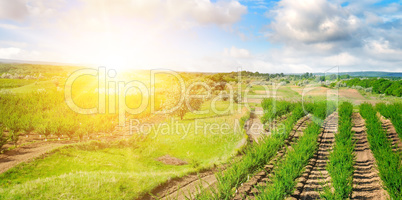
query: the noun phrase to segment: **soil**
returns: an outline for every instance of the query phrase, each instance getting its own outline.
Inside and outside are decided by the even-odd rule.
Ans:
[[[394,151],[402,151],[402,142],[398,135],[395,128],[390,120],[385,118],[386,117],[380,116],[380,118],[382,125],[383,129],[386,130],[388,139],[391,141],[393,148]]]
[[[332,149],[335,140],[334,136],[337,131],[338,123],[338,113],[335,112],[326,119],[323,130],[318,139],[318,143],[319,145],[318,150],[312,159],[310,159],[309,163],[306,167],[305,171],[302,175],[297,181],[296,189],[293,194],[289,199],[320,199],[320,193],[325,186],[329,185],[330,179],[329,173],[326,169],[329,154]]]
[[[61,136],[59,141],[57,135],[52,135],[48,137],[46,141],[44,135],[40,136],[37,134],[24,134],[20,136],[17,148],[8,151],[4,151],[8,148],[14,145],[10,142],[3,146],[4,153],[0,154],[0,174],[17,165],[24,162],[28,162],[48,153],[55,149],[63,146],[67,144],[79,143],[80,141],[76,138],[70,141],[67,136]],[[129,121],[124,128],[116,127],[113,133],[103,133],[93,134],[91,138],[84,137],[84,141],[94,140],[107,141],[113,141],[117,140],[126,139],[131,135],[136,133],[130,132]],[[157,123],[165,119],[165,116],[159,115],[155,115],[144,119],[140,123],[149,123],[147,124]]]
[[[225,166],[220,166],[220,167],[207,170],[203,172],[188,175],[184,177],[170,180],[164,183],[157,187],[153,191],[138,199],[146,199],[144,200],[153,199],[175,199],[182,200],[190,198],[194,198],[200,191],[211,187],[215,187],[217,182],[215,175],[216,171],[221,171],[225,169]],[[260,107],[256,107],[257,114],[253,114],[251,119],[246,122],[246,126],[253,127],[262,127],[259,117],[261,116],[262,108]],[[248,143],[246,140],[241,140],[238,146],[241,146]],[[261,99],[252,99],[257,103],[261,103]],[[246,133],[250,133],[250,129],[246,128]],[[252,138],[249,134],[249,138]],[[258,130],[259,128],[255,129]]]
[[[0,173],[2,173],[15,166],[23,162],[28,162],[49,152],[56,148],[63,146],[67,144],[66,142],[62,143],[56,142],[52,143],[46,142],[36,142],[38,143],[34,143],[22,146],[10,151],[8,151],[2,154],[0,154]]]
[[[268,164],[264,166],[264,169],[259,172],[252,177],[245,183],[243,184],[237,189],[235,197],[233,199],[237,200],[244,199],[253,199],[259,192],[257,188],[260,186],[264,186],[268,181],[269,183],[270,178],[273,174],[275,168],[279,162],[283,159],[287,149],[302,135],[303,131],[307,126],[307,124],[311,121],[309,115],[299,120],[294,127],[289,136],[285,142],[285,144],[275,157],[271,159],[271,160]]]
[[[367,134],[365,130],[365,122],[359,113],[353,113],[352,117],[352,121],[354,125],[352,129],[355,133],[356,146],[355,147],[356,158],[356,162],[354,166],[355,170],[353,177],[353,186],[352,199],[387,199],[389,198],[386,191],[383,189],[380,177],[378,175],[378,171],[376,168],[375,159],[369,147],[369,144],[367,140]]]
[[[182,200],[186,199],[190,197],[194,198],[194,194],[195,195],[199,193],[201,188],[204,189],[210,187],[214,187],[217,181],[215,175],[218,170],[218,169],[208,170],[203,172],[191,174],[183,177],[179,178],[172,179],[154,189],[148,194],[142,197],[138,198],[139,199],[147,200],[156,199],[173,199]],[[219,170],[223,170],[225,166],[222,166]]]
[[[188,164],[187,162],[171,156],[169,155],[165,155],[163,156],[162,156],[156,159],[158,161],[163,163],[167,165],[184,165]]]

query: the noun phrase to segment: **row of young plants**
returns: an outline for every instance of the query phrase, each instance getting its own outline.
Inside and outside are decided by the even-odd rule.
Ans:
[[[385,187],[389,194],[392,199],[401,199],[402,195],[402,165],[401,156],[397,154],[400,153],[392,150],[391,142],[388,140],[386,132],[382,127],[381,123],[377,115],[376,111],[371,104],[367,103],[360,104],[360,112],[362,116],[365,120],[366,124],[368,139],[372,151],[377,163],[380,176],[383,182]]]
[[[312,158],[318,147],[317,140],[318,135],[321,133],[321,129],[322,121],[330,114],[335,111],[336,107],[332,102],[328,106],[324,103],[319,103],[313,104],[314,109],[312,110],[312,114],[320,120],[320,121],[311,122],[303,132],[303,134],[297,142],[292,147],[293,150],[288,151],[283,161],[279,164],[277,169],[275,172],[271,183],[263,187],[259,188],[260,194],[255,199],[283,199],[292,193],[296,184],[296,178],[300,176],[303,171],[304,166],[308,164],[309,159]]]
[[[355,143],[353,139],[354,134],[352,131],[352,121],[353,105],[348,102],[344,102],[340,105],[339,110],[338,132],[335,136],[335,144],[331,153],[329,157],[329,161],[327,166],[327,170],[331,177],[332,186],[335,190],[333,192],[328,186],[325,191],[321,196],[322,198],[327,199],[347,199],[351,197],[353,186],[354,159],[355,157],[354,153]]]
[[[19,140],[19,136],[23,134],[28,135],[33,134],[44,136],[45,141],[49,135],[55,135],[60,138],[62,136],[67,136],[71,139],[74,137],[81,139],[85,136],[91,137],[95,133],[102,132],[104,133],[112,131],[117,123],[117,115],[86,115],[78,114],[67,107],[64,101],[64,96],[63,92],[51,91],[49,92],[35,92],[24,94],[6,94],[0,95],[0,148],[10,140],[16,145]],[[91,101],[89,98],[87,101]]]
[[[402,140],[402,103],[398,103],[396,102],[392,104],[390,104],[380,103],[376,104],[376,110],[381,113],[380,114],[389,119],[390,119],[396,130],[400,139]]]
[[[264,124],[270,122],[270,120],[274,120],[275,119],[279,116],[281,116],[288,113],[293,109],[295,108],[296,104],[283,100],[278,100],[271,98],[265,98],[261,103],[261,105],[264,111],[264,114],[261,118],[261,122]]]
[[[294,126],[299,119],[306,115],[307,112],[311,112],[314,107],[317,111],[324,106],[325,108],[325,103],[316,103],[322,105],[322,106],[309,105],[304,107],[299,103],[292,103],[291,107],[293,107],[292,114],[287,119],[282,122],[284,129],[281,130],[275,129],[271,135],[267,136],[257,144],[252,146],[246,150],[242,159],[238,162],[231,164],[230,167],[223,172],[217,174],[217,189],[207,190],[198,195],[197,199],[229,199],[233,197],[237,188],[243,183],[247,181],[248,177],[259,171],[266,164],[276,155],[278,150],[285,144],[284,141],[289,135]],[[289,102],[283,101],[278,101],[270,106],[278,106],[277,111],[286,114],[282,109],[286,109],[289,107],[283,105],[279,106],[281,103],[289,105]],[[315,113],[320,113],[324,115],[324,119],[327,113],[325,109],[324,109]],[[264,110],[273,110],[266,103]]]
[[[217,174],[216,175],[218,181],[217,188],[204,191],[196,197],[199,199],[230,199],[234,194],[237,188],[243,183],[247,181],[248,177],[262,168],[277,152],[284,144],[285,139],[289,134],[297,120],[304,116],[305,114],[300,103],[298,103],[292,106],[294,107],[293,114],[283,122],[285,128],[280,132],[278,131],[271,135],[263,138],[259,143],[249,147],[245,150],[243,158],[239,161],[231,164],[229,168],[222,172]],[[286,106],[279,106],[281,104],[287,104],[290,102],[278,101],[273,104],[266,104],[273,101],[269,99],[264,99],[265,104],[263,104],[264,113],[268,110],[272,110],[271,106],[278,106],[277,111],[286,114],[282,109],[286,108]]]

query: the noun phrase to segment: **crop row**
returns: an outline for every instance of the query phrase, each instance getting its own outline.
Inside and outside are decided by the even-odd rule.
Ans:
[[[278,100],[271,98],[265,98],[261,103],[261,105],[264,111],[264,114],[261,119],[261,122],[264,124],[270,121],[270,120],[274,120],[276,117],[281,116],[285,114],[290,112],[293,108],[294,109],[296,104],[286,101],[282,100]]]
[[[233,195],[238,187],[247,180],[249,176],[261,169],[277,152],[284,144],[284,140],[288,136],[294,125],[299,119],[305,115],[302,108],[301,104],[296,104],[294,107],[293,114],[283,122],[285,127],[284,133],[277,132],[269,136],[265,137],[258,143],[246,149],[242,160],[234,163],[223,172],[216,174],[218,182],[216,190],[209,191],[205,191],[199,195],[197,199],[230,199]],[[267,110],[272,110],[271,106],[278,106],[277,108],[278,113],[286,114],[286,112],[280,109],[284,109],[287,107],[280,104],[287,104],[290,102],[283,101],[279,101],[274,104],[267,104],[268,100],[264,100],[264,113]]]
[[[275,110],[279,113],[286,114],[285,110],[290,111],[289,107],[292,107],[292,115],[282,122],[284,126],[284,132],[282,132],[275,130],[271,135],[264,137],[264,139],[257,144],[252,146],[245,151],[245,154],[239,162],[234,163],[227,169],[223,172],[217,174],[217,179],[218,181],[216,190],[209,191],[205,191],[199,195],[197,199],[230,199],[234,194],[237,188],[248,179],[248,177],[258,171],[274,157],[279,149],[283,146],[291,131],[298,120],[304,116],[308,112],[312,113],[322,119],[326,118],[328,112],[326,108],[336,108],[332,106],[327,107],[326,102],[321,102],[313,104],[311,103],[303,106],[299,103],[291,103],[284,101],[278,101],[270,105],[278,107],[275,109],[270,107],[267,103],[263,106],[264,110],[270,111]],[[267,102],[270,100],[266,100],[263,102]],[[281,105],[282,103],[287,105]]]
[[[289,151],[285,157],[283,162],[279,164],[272,178],[272,182],[261,188],[259,188],[260,194],[256,199],[284,199],[288,195],[292,193],[294,188],[296,184],[296,178],[300,176],[303,170],[304,166],[306,166],[310,158],[312,158],[318,146],[316,141],[318,136],[321,132],[321,124],[313,122],[308,125],[308,126],[303,132],[303,136],[298,140],[296,144],[292,145],[293,150]],[[313,115],[318,117],[319,119],[323,120],[331,113],[335,110],[335,108],[332,103],[329,107],[322,103],[317,103],[319,104],[314,104]]]
[[[370,144],[370,148],[372,151],[376,160],[381,178],[389,194],[392,199],[400,199],[402,196],[402,166],[401,157],[397,153],[392,151],[391,143],[388,139],[385,131],[382,127],[379,119],[376,114],[376,112],[371,104],[365,103],[360,105],[360,112],[362,116],[366,121],[366,126],[367,130],[368,140]]]
[[[400,139],[402,140],[402,112],[401,114],[402,107],[402,103],[395,103],[391,104],[379,103],[380,104],[376,104],[376,110],[380,112],[381,114],[382,115],[387,118],[390,119],[396,130]]]
[[[354,133],[352,131],[352,121],[353,105],[348,102],[343,102],[339,108],[339,117],[338,134],[335,135],[335,144],[333,150],[330,155],[328,164],[327,169],[332,179],[331,180],[334,191],[328,190],[321,196],[326,199],[345,199],[350,198],[351,193],[353,188],[354,156],[354,152],[355,144],[353,140]]]
[[[50,135],[55,135],[59,137],[65,135],[70,138],[77,137],[82,139],[85,134],[90,138],[92,134],[100,132],[106,133],[112,131],[117,123],[115,123],[117,118],[116,115],[82,115],[72,111],[64,102],[64,96],[62,92],[52,91],[50,92],[36,92],[25,94],[5,94],[0,96],[0,129],[1,134],[0,137],[3,144],[10,140],[16,144],[20,134],[34,134],[42,135],[46,138]],[[86,101],[91,101],[91,99],[87,99]]]

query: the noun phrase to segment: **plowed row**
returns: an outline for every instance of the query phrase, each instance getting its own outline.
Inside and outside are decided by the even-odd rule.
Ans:
[[[338,120],[338,114],[334,113],[328,117],[324,124],[323,130],[318,139],[319,146],[317,151],[312,159],[310,159],[309,163],[306,167],[304,172],[298,180],[298,184],[296,185],[296,189],[294,193],[290,199],[319,199],[319,191],[322,191],[324,186],[329,183],[330,178],[328,173],[326,169],[327,161],[330,150],[332,148],[335,139],[334,136],[337,130]]]
[[[280,162],[285,154],[287,149],[300,137],[309,122],[311,121],[309,116],[305,116],[297,122],[290,134],[288,138],[285,140],[285,144],[275,157],[266,165],[265,164],[264,169],[252,177],[248,181],[238,188],[235,197],[232,199],[254,199],[254,196],[258,195],[258,191],[257,186],[264,186],[268,181],[269,183],[269,178],[274,170],[275,166]]]

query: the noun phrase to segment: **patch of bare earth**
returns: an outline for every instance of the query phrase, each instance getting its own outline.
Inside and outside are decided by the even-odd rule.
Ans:
[[[330,176],[326,168],[329,154],[332,149],[335,139],[335,133],[337,132],[338,122],[338,113],[335,112],[327,118],[324,124],[324,128],[322,132],[318,138],[319,145],[318,150],[314,156],[310,161],[301,177],[297,181],[296,189],[293,194],[289,199],[320,199],[320,194],[325,186],[329,186],[330,180]]]
[[[54,143],[36,142],[38,143],[34,143],[22,146],[17,148],[13,150],[8,151],[2,154],[0,154],[0,173],[2,173],[15,166],[23,162],[27,162],[32,160],[35,158],[42,156],[56,148],[63,146],[66,143]]]
[[[238,200],[243,199],[253,199],[259,192],[257,188],[261,186],[265,186],[270,180],[273,174],[275,168],[278,164],[284,157],[288,148],[302,135],[303,131],[307,126],[307,124],[311,121],[309,115],[299,120],[294,127],[289,136],[285,141],[285,145],[283,147],[278,153],[268,164],[264,166],[264,169],[259,172],[252,177],[245,183],[240,186],[237,190],[234,199]]]
[[[378,171],[376,168],[375,159],[369,147],[367,136],[365,129],[365,122],[359,113],[353,113],[352,117],[352,121],[354,125],[351,130],[355,132],[356,147],[355,145],[356,160],[354,166],[355,170],[353,176],[353,186],[352,199],[378,199],[380,200],[389,198],[386,191],[384,190],[382,186],[380,177],[378,175]]]
[[[391,141],[393,148],[394,151],[402,151],[402,144],[401,140],[398,135],[395,128],[392,123],[389,119],[387,119],[381,115],[380,114],[380,118],[382,125],[383,129],[386,130],[389,141]]]
[[[36,134],[30,134],[26,135],[21,135],[18,144],[17,148],[9,151],[6,151],[2,154],[0,154],[0,174],[15,166],[19,164],[24,162],[28,162],[32,160],[48,153],[55,149],[63,146],[67,144],[79,143],[80,142],[77,138],[70,140],[65,135],[60,137],[53,135],[49,136],[46,142],[45,137]],[[97,140],[106,142],[110,141],[114,141],[128,138],[132,135],[138,133],[131,132],[130,129],[129,122],[126,122],[126,126],[122,129],[117,126],[113,132],[114,133],[102,133],[94,134],[90,137],[92,138],[84,137],[84,141]],[[139,123],[146,123],[151,125],[162,121],[166,118],[164,116],[157,115],[145,118]],[[10,142],[4,146],[2,150],[12,146],[11,142]],[[60,138],[62,140],[57,140]]]
[[[188,164],[187,162],[177,158],[173,157],[169,155],[166,155],[162,156],[156,159],[158,161],[163,163],[167,165],[184,165]]]
[[[183,200],[191,197],[194,198],[198,193],[200,189],[204,189],[210,187],[214,187],[217,181],[215,176],[215,172],[217,172],[217,169],[213,170],[209,170],[202,172],[192,174],[179,178],[175,178],[171,179],[165,183],[155,188],[151,193],[139,198],[140,199],[148,200],[159,199],[168,199]]]
[[[150,200],[151,199],[174,199],[183,200],[189,198],[195,198],[195,196],[199,194],[200,190],[204,190],[208,188],[215,188],[217,181],[215,174],[217,171],[221,171],[225,169],[225,166],[220,166],[220,167],[205,171],[184,176],[184,177],[172,179],[162,184],[154,189],[148,194],[139,198],[140,199]],[[256,107],[256,114],[252,114],[252,118],[247,121],[245,125],[246,132],[251,133],[248,130],[247,125],[249,128],[254,127],[262,127],[259,117],[262,112],[262,107]],[[248,143],[246,140],[243,140],[239,142],[238,148]],[[261,99],[252,99],[257,103],[261,103]],[[258,131],[261,128],[257,128]]]

